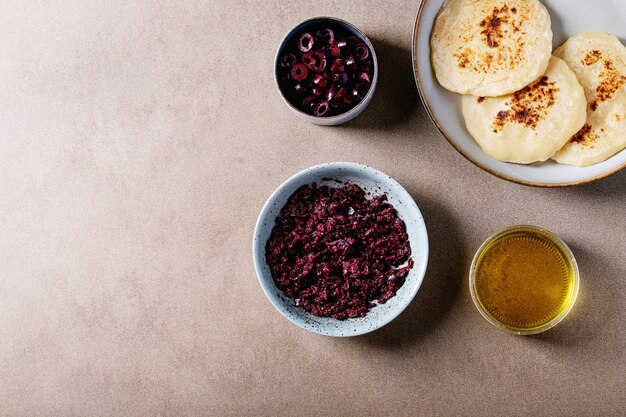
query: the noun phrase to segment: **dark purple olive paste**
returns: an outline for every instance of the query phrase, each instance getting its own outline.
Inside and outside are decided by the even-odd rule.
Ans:
[[[387,202],[386,194],[377,195],[368,200],[363,189],[352,183],[345,183],[342,187],[336,188],[314,184],[301,187],[290,197],[280,213],[266,246],[266,259],[272,273],[275,284],[287,296],[295,299],[297,305],[317,316],[328,316],[340,320],[348,318],[365,316],[369,308],[384,303],[395,295],[413,266],[410,244],[404,222],[399,218],[393,206]]]

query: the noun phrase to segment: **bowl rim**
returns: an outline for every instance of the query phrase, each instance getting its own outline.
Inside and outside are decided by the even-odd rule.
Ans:
[[[274,63],[274,78],[275,84],[283,101],[294,111],[307,119],[322,120],[326,121],[330,124],[336,121],[341,123],[344,118],[354,115],[356,117],[370,102],[376,88],[379,72],[377,56],[373,45],[368,37],[359,29],[351,23],[339,18],[324,16],[317,16],[301,21],[288,30],[280,42],[275,54]],[[279,59],[286,44],[300,27],[310,22],[319,20],[322,21],[326,20],[341,24],[346,26],[354,32],[369,48],[372,56],[374,73],[370,87],[367,93],[359,103],[348,111],[332,116],[316,116],[305,112],[299,109],[290,102],[285,96],[281,88],[279,81],[277,68]]]
[[[420,3],[412,33],[412,44],[411,51],[412,57],[413,73],[419,94],[421,100],[431,120],[440,133],[453,148],[467,160],[479,168],[497,177],[510,182],[528,186],[546,188],[556,188],[576,186],[591,183],[614,174],[625,168],[626,168],[626,163],[612,170],[584,180],[560,183],[546,183],[530,181],[526,181],[508,176],[490,169],[472,158],[469,154],[465,152],[454,142],[436,117],[424,92],[423,86],[416,53],[418,48],[417,42],[418,30],[419,26],[422,22],[422,14],[426,4],[431,0],[423,0]]]
[[[511,334],[520,335],[530,335],[544,332],[556,326],[569,315],[575,304],[578,296],[580,285],[580,274],[578,264],[574,255],[570,248],[560,237],[546,229],[541,227],[527,224],[521,224],[508,227],[489,236],[484,241],[476,251],[472,260],[469,273],[469,288],[471,297],[474,305],[484,319],[492,325]],[[486,247],[497,239],[519,231],[531,231],[548,239],[563,252],[572,269],[574,276],[573,284],[574,288],[573,292],[570,296],[569,305],[556,316],[544,324],[530,328],[517,328],[514,326],[508,326],[498,321],[484,310],[475,289],[476,273],[476,269],[479,257],[482,255]]]
[[[411,303],[420,289],[426,274],[429,257],[429,241],[427,228],[424,218],[415,201],[405,188],[392,177],[377,169],[365,164],[338,161],[319,164],[304,169],[292,175],[277,187],[264,204],[256,223],[252,243],[253,261],[257,278],[266,297],[277,311],[286,319],[301,329],[325,336],[334,337],[349,337],[358,336],[378,330],[397,318]],[[377,173],[397,187],[405,204],[410,203],[411,208],[416,210],[420,223],[421,228],[420,238],[423,238],[420,262],[414,258],[414,266],[412,270],[416,275],[416,281],[405,299],[404,303],[399,305],[395,310],[374,326],[369,327],[365,326],[350,333],[339,334],[324,332],[322,327],[306,326],[290,317],[274,299],[272,291],[278,290],[275,286],[262,278],[263,274],[261,266],[266,261],[257,257],[257,247],[267,242],[260,242],[259,236],[261,227],[266,219],[272,203],[289,185],[298,181],[304,175],[312,171],[323,171],[332,168],[339,168],[347,170],[364,170],[373,174]]]

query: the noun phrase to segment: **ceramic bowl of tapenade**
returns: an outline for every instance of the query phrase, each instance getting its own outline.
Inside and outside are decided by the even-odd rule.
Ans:
[[[373,331],[392,321],[409,305],[419,288],[425,274],[428,256],[428,238],[425,224],[419,209],[410,194],[391,177],[369,166],[344,162],[334,162],[307,168],[288,179],[274,192],[264,206],[257,222],[253,240],[253,257],[258,278],[267,298],[282,315],[303,329],[328,336],[355,336]]]

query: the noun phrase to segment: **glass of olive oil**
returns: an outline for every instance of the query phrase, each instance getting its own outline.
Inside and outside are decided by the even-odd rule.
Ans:
[[[571,251],[563,241],[549,231],[533,226],[523,226],[510,227],[488,238],[481,246],[474,257],[470,272],[470,292],[475,305],[484,318],[498,328],[517,334],[534,334],[550,329],[561,321],[570,311],[577,296],[579,285],[579,275],[577,263]]]

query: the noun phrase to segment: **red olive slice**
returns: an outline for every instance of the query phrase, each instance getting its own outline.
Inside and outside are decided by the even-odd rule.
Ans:
[[[306,66],[302,63],[296,63],[291,69],[290,74],[291,78],[297,81],[300,81],[305,80],[308,74],[308,70]]]
[[[300,51],[304,52],[308,52],[309,51],[313,48],[314,42],[314,37],[309,33],[303,33],[300,38],[298,43],[298,47]]]
[[[315,116],[322,116],[327,113],[330,107],[329,108],[329,103],[326,101],[322,101],[316,105],[314,111]]]
[[[369,48],[364,43],[360,43],[355,46],[354,53],[357,59],[361,60],[362,61],[368,58],[369,54]]]
[[[323,77],[320,75],[318,74],[313,77],[312,82],[319,86],[320,87],[325,87],[327,83],[327,80]]]

